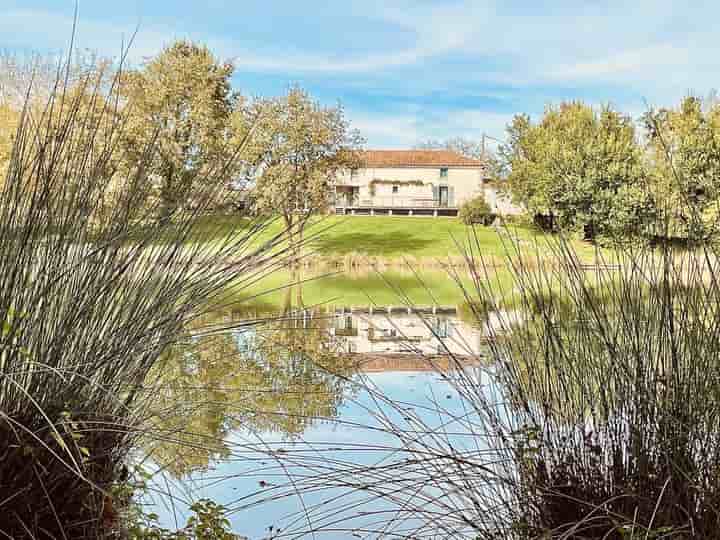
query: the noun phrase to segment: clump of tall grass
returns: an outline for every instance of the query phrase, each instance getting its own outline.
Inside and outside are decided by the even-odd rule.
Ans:
[[[466,384],[461,392],[481,418],[477,425],[505,466],[495,474],[502,490],[489,489],[503,509],[504,519],[477,528],[478,538],[715,538],[720,525],[720,438],[720,387],[717,374],[720,370],[720,267],[709,247],[679,253],[666,246],[659,253],[643,247],[616,252],[611,262],[602,258],[592,270],[582,266],[572,250],[561,242],[555,254],[559,263],[555,270],[529,271],[517,257],[514,271],[526,323],[506,329],[510,338],[491,341],[491,355],[497,364],[491,376],[497,402]],[[491,296],[489,291],[480,286],[480,295]]]
[[[509,404],[492,422],[494,434],[513,466],[506,480],[515,490],[509,511],[518,538],[714,538],[720,524],[720,476],[716,475],[720,456],[720,388],[716,374],[720,366],[720,293],[717,280],[720,268],[709,248],[677,253],[666,247],[659,255],[644,248],[617,253],[617,260],[585,271],[569,249],[562,245],[557,255],[562,264],[558,273],[531,273],[516,267],[524,311],[530,315],[526,324],[512,329],[512,338],[493,344],[493,355],[499,366],[494,375]]]
[[[69,80],[60,69],[43,107],[29,89],[6,176],[0,183],[0,536],[11,538],[105,538],[118,532],[117,505],[110,495],[115,483],[123,479],[128,456],[138,437],[153,425],[149,417],[153,381],[147,377],[163,353],[180,338],[184,327],[214,301],[229,281],[250,282],[284,258],[280,234],[258,247],[251,241],[264,224],[258,222],[213,244],[192,241],[195,222],[215,196],[231,163],[220,163],[194,180],[201,188],[192,210],[177,213],[169,223],[153,220],[154,210],[143,197],[154,178],[150,167],[153,144],[142,150],[143,157],[119,175],[119,143],[131,104],[118,102],[119,75],[95,70]]]

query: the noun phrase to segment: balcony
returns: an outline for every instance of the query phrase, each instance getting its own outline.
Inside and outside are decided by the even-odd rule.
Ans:
[[[338,197],[335,206],[339,208],[426,208],[430,209],[437,208],[446,208],[453,209],[458,207],[446,201],[430,198],[419,198],[392,196],[379,196],[368,199]]]
[[[445,199],[421,198],[394,196],[378,196],[366,199],[355,197],[339,196],[336,201],[335,212],[342,215],[372,215],[437,216],[457,216],[458,206]]]
[[[358,337],[358,328],[334,328],[334,335],[337,337]]]

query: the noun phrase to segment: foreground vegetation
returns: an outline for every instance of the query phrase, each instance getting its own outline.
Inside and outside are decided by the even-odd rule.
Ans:
[[[159,208],[137,209],[135,197],[151,182],[153,147],[150,142],[141,158],[124,162],[133,165],[129,173],[117,176],[115,162],[126,159],[118,142],[126,125],[110,93],[104,93],[102,74],[92,73],[51,93],[46,107],[37,111],[29,100],[13,139],[12,151],[0,189],[0,448],[2,459],[0,494],[3,515],[0,534],[9,538],[121,538],[129,532],[123,516],[131,501],[124,487],[130,478],[131,455],[140,437],[154,431],[153,401],[157,396],[151,374],[168,347],[182,339],[185,327],[203,312],[217,294],[240,276],[264,271],[283,252],[271,242],[253,249],[252,237],[263,225],[257,224],[210,247],[199,245],[183,250],[200,215],[211,206],[220,183],[214,178],[197,179],[196,210],[175,216],[172,223],[151,219]],[[233,163],[215,163],[214,174],[223,178]],[[137,238],[138,223],[144,224],[142,237]]]
[[[279,493],[335,493],[312,514],[315,530],[329,529],[380,535],[389,524],[408,531],[407,538],[437,535],[444,538],[505,539],[713,539],[720,524],[718,516],[720,480],[716,472],[720,449],[717,439],[720,406],[717,376],[720,353],[718,265],[715,252],[667,253],[659,265],[655,255],[644,251],[623,252],[592,273],[584,271],[570,248],[558,246],[554,270],[524,266],[522,257],[516,257],[512,281],[518,289],[524,320],[501,319],[489,341],[489,356],[479,368],[470,367],[464,358],[455,358],[454,371],[437,370],[461,402],[452,407],[437,399],[429,415],[405,402],[392,402],[367,378],[359,383],[375,404],[367,430],[382,430],[382,442],[368,446],[354,437],[343,444],[344,453],[333,456],[332,468],[309,455],[313,444],[296,446],[286,457],[298,470],[289,484],[274,487]],[[485,298],[486,305],[473,304],[476,321],[484,320],[486,310],[503,311],[494,301],[496,284],[486,281],[480,262],[472,285],[459,283],[469,298]],[[364,528],[354,519],[383,502],[382,512],[391,517]],[[371,466],[360,456],[380,453],[386,458]],[[310,534],[298,521],[292,533]]]

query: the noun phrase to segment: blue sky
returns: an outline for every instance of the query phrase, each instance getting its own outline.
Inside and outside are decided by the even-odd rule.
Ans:
[[[405,148],[427,138],[479,137],[482,132],[502,139],[505,126],[514,113],[526,112],[537,116],[547,103],[577,98],[596,104],[609,103],[637,117],[649,105],[671,105],[690,92],[704,95],[719,85],[720,61],[716,33],[720,12],[718,2],[645,0],[635,2],[418,0],[407,1],[347,0],[334,1],[252,0],[80,0],[78,45],[108,55],[118,54],[122,41],[140,27],[132,52],[135,61],[154,54],[178,37],[205,41],[220,57],[235,60],[234,85],[246,94],[270,96],[282,93],[290,83],[300,83],[324,103],[342,102],[352,123],[365,135],[371,148]],[[0,0],[0,48],[15,50],[59,51],[68,46],[75,0]]]

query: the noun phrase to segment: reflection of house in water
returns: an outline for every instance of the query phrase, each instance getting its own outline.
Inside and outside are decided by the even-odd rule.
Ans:
[[[439,306],[423,308],[391,307],[354,307],[334,308],[325,306],[295,310],[284,314],[268,325],[249,325],[231,330],[238,349],[245,357],[251,358],[259,365],[265,365],[265,351],[257,346],[263,343],[283,352],[290,363],[285,366],[297,371],[296,362],[301,364],[321,354],[350,353],[362,365],[362,371],[411,371],[433,369],[447,370],[452,357],[462,359],[464,363],[485,357],[489,341],[509,333],[513,325],[522,322],[523,318],[520,312],[497,311],[488,313],[484,321],[478,321],[471,315],[463,318],[455,306]],[[227,332],[233,321],[242,321],[243,314],[239,313],[216,325],[217,332]],[[433,364],[428,364],[427,359],[432,359]]]
[[[363,354],[412,354],[435,355],[448,353],[465,356],[481,354],[488,336],[482,327],[475,326],[461,319],[455,307],[435,307],[427,309],[387,307],[368,307],[364,308],[336,308],[331,332],[342,341],[344,352]]]

